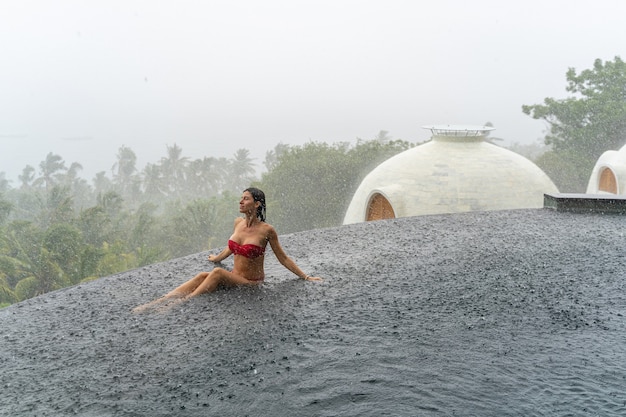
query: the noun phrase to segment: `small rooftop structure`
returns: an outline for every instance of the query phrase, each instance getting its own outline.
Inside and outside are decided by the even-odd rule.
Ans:
[[[478,140],[482,140],[495,128],[488,126],[458,125],[429,125],[427,126],[423,126],[424,129],[430,130],[433,136],[442,139],[448,138],[452,139],[461,138],[481,138]]]
[[[563,212],[590,213],[613,214],[626,214],[626,196],[620,196],[609,194],[582,194],[574,193],[552,194],[548,193],[544,195],[544,207],[550,209]]]
[[[366,176],[356,191],[344,217],[344,224],[380,219],[433,214],[543,207],[544,193],[558,193],[557,188],[545,173],[532,162],[518,154],[490,143],[485,140],[494,127],[485,126],[456,125],[423,126],[432,132],[431,141],[403,152],[383,162]]]
[[[586,192],[588,194],[603,194],[626,195],[626,145],[617,151],[611,150],[605,152],[600,156],[595,165],[590,176]]]

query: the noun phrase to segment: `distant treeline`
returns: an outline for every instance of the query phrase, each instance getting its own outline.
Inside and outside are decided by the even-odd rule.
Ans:
[[[268,220],[281,234],[316,228],[340,225],[352,195],[365,175],[380,162],[412,146],[409,142],[390,139],[383,130],[374,140],[358,140],[356,146],[345,143],[330,144],[313,142],[300,146],[280,144],[266,154],[264,162],[266,171],[258,178],[253,160],[246,149],[239,149],[232,158],[214,158],[188,159],[178,145],[168,146],[166,156],[138,171],[136,153],[128,147],[120,147],[110,177],[104,172],[99,172],[91,183],[80,177],[81,164],[75,162],[68,166],[60,155],[49,153],[37,168],[26,166],[19,177],[17,186],[12,186],[0,173],[0,305],[7,305],[50,291],[81,282],[224,245],[232,231],[233,219],[238,215],[237,206],[242,190],[252,185],[265,190],[268,201]]]

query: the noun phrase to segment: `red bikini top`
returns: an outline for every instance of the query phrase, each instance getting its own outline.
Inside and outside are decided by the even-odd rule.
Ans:
[[[232,240],[228,240],[228,246],[232,253],[236,255],[240,255],[250,259],[259,257],[264,255],[265,249],[264,247],[259,246],[252,244],[246,244],[242,245]]]

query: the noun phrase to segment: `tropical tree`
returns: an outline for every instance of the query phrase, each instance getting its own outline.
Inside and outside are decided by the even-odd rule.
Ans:
[[[93,191],[95,195],[100,195],[104,194],[113,190],[114,186],[111,180],[106,176],[106,172],[102,171],[97,173],[93,180]]]
[[[228,162],[223,158],[205,157],[193,161],[188,165],[186,177],[187,181],[187,193],[191,199],[202,198],[209,198],[217,195],[222,191],[227,173]]]
[[[167,195],[167,186],[164,179],[161,166],[149,162],[144,169],[142,174],[145,200],[151,202],[161,202],[163,198]]]
[[[17,297],[15,293],[8,283],[5,276],[0,272],[0,308],[7,306],[17,301]]]
[[[231,193],[225,193],[220,197],[214,197],[207,199],[198,199],[190,202],[183,206],[179,201],[172,202],[168,208],[168,219],[164,229],[167,235],[169,252],[171,256],[177,257],[197,252],[211,248],[216,244],[221,244],[226,241],[232,232],[233,222],[234,217],[232,216],[233,208],[237,206],[238,196]]]
[[[169,253],[169,246],[166,242],[168,241],[166,237],[162,236],[162,229],[160,220],[157,218],[156,213],[158,206],[152,203],[144,203],[139,208],[128,220],[130,231],[129,235],[126,241],[128,249],[135,252],[138,266],[142,266],[165,260]]]
[[[386,144],[394,139],[389,135],[389,132],[385,130],[381,130],[374,138],[373,140],[382,144]]]
[[[50,253],[42,244],[43,233],[30,222],[18,222],[14,221],[6,228],[4,236],[5,247],[9,248],[9,252],[3,254],[3,264],[10,267],[12,280],[17,282],[15,286],[16,297],[21,300],[32,297],[67,286],[71,283],[68,278],[54,261]]]
[[[0,226],[2,226],[7,220],[13,208],[13,204],[9,201],[4,198],[3,193],[0,193]]]
[[[545,143],[552,146],[552,150],[537,161],[538,165],[547,171],[553,171],[553,179],[561,191],[584,192],[589,175],[599,156],[605,151],[618,149],[626,143],[626,64],[620,57],[615,57],[614,61],[604,61],[597,59],[594,63],[593,68],[584,70],[579,73],[572,67],[566,73],[567,86],[565,90],[573,95],[564,99],[545,98],[543,104],[529,105],[522,106],[523,112],[536,119],[544,120],[550,128],[545,138]]]
[[[271,171],[277,164],[281,156],[290,149],[290,146],[281,142],[276,145],[273,149],[266,152],[264,163],[265,167],[267,171]]]
[[[236,151],[230,165],[229,174],[229,182],[228,191],[235,192],[239,192],[249,186],[255,173],[253,158],[250,157],[250,151],[242,148]]]
[[[138,267],[135,253],[126,250],[123,240],[118,240],[112,243],[105,242],[102,247],[102,252],[96,267],[94,277],[106,276]]]
[[[40,224],[44,229],[56,223],[61,223],[70,222],[74,216],[73,201],[72,195],[70,190],[67,186],[54,185],[41,199],[41,208],[37,217]]]
[[[54,154],[50,151],[47,155],[45,160],[40,163],[40,170],[41,176],[34,181],[34,185],[37,186],[43,184],[46,191],[50,190],[57,182],[58,177],[66,170],[65,164],[61,156]]]
[[[117,161],[112,168],[114,174],[113,177],[113,182],[116,187],[118,192],[130,203],[134,201],[139,197],[140,187],[140,182],[139,178],[135,176],[136,170],[136,163],[137,159],[136,155],[132,149],[123,145],[118,151],[117,156]]]
[[[188,157],[182,157],[182,150],[178,145],[174,144],[173,146],[167,146],[167,157],[161,159],[161,170],[165,183],[168,188],[168,193],[176,198],[180,198],[185,184],[185,169],[188,163]]]
[[[74,226],[66,223],[56,223],[45,232],[42,243],[43,247],[48,253],[50,261],[55,263],[67,277],[72,284],[79,282],[81,278],[80,258],[83,245],[83,240],[80,230]]]
[[[63,178],[65,184],[69,186],[71,186],[78,177],[78,173],[83,169],[83,167],[80,163],[74,162],[73,162],[67,170],[66,174]]]
[[[76,221],[76,225],[81,231],[85,243],[97,247],[101,246],[103,242],[107,241],[111,232],[111,220],[102,206],[98,205],[80,211]]]
[[[28,165],[22,170],[22,174],[18,176],[18,180],[20,181],[21,186],[20,186],[22,190],[26,190],[30,188],[32,184],[35,179],[35,168],[30,165]]]
[[[116,240],[123,238],[128,230],[126,223],[127,213],[124,209],[124,198],[114,191],[109,192],[98,196],[96,208],[101,209],[106,219],[104,223],[106,228],[101,230],[100,238],[110,243]]]
[[[68,188],[71,194],[75,209],[78,209],[94,204],[94,196],[92,188],[86,180],[79,177],[79,172],[83,169],[82,165],[76,162],[73,162],[64,174],[59,176],[59,184]]]
[[[359,141],[354,148],[347,143],[330,144],[310,142],[302,146],[292,147],[281,154],[272,170],[264,174],[258,185],[268,194],[268,216],[282,233],[286,233],[340,225],[348,205],[356,189],[365,175],[379,163],[397,153],[407,149],[411,146],[408,142],[397,140],[382,141],[377,138],[370,141]]]

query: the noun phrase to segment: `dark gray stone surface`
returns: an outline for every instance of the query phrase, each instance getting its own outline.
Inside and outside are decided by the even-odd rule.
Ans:
[[[280,236],[285,250],[306,272],[326,278],[322,283],[298,281],[268,253],[266,282],[262,287],[217,291],[165,312],[136,315],[130,309],[163,294],[208,266],[205,252],[142,268],[51,293],[0,310],[0,416],[383,416],[625,415],[626,411],[626,366],[625,225],[623,217],[565,213],[539,209],[429,216],[366,223]]]

